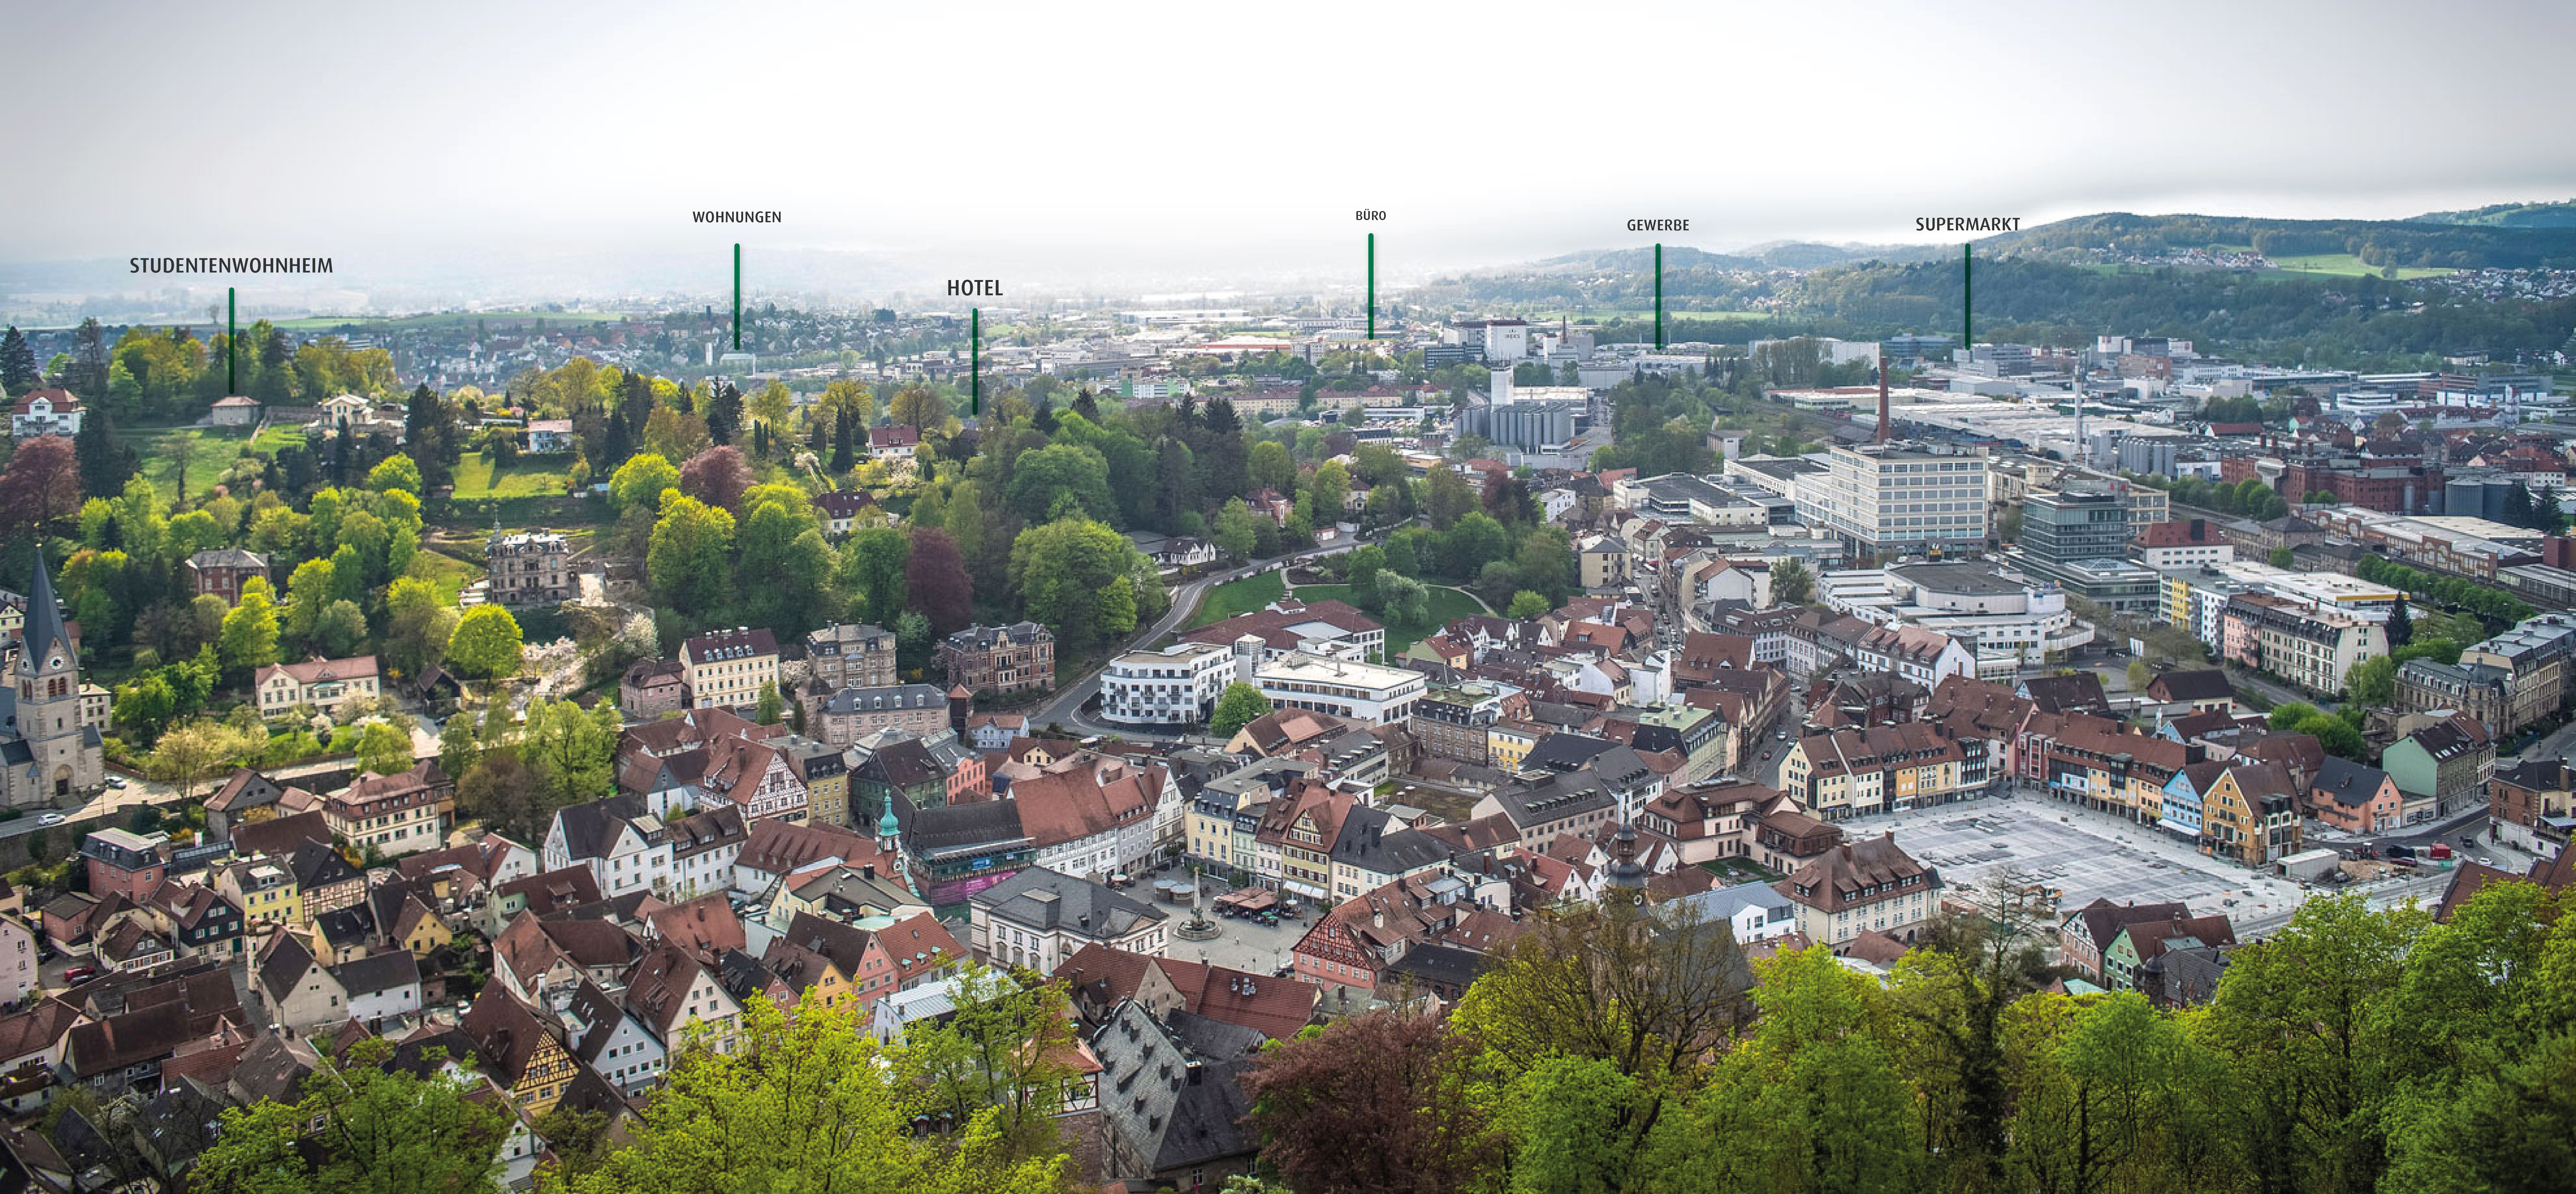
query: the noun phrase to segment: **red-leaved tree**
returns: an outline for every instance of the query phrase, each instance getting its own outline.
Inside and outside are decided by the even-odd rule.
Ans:
[[[1383,1011],[1338,1020],[1318,1033],[1261,1052],[1243,1081],[1255,1105],[1251,1120],[1265,1140],[1262,1153],[1300,1194],[1442,1194],[1470,1187],[1499,1160],[1499,1137],[1469,1103],[1464,1045],[1433,1016]]]
[[[73,441],[60,436],[44,436],[21,443],[0,475],[0,523],[13,532],[33,529],[41,531],[78,512],[83,498]]]
[[[909,608],[925,616],[936,636],[945,636],[970,624],[973,617],[973,584],[955,542],[943,529],[928,527],[914,529],[905,574]]]
[[[739,513],[742,496],[751,484],[753,474],[739,449],[729,444],[706,449],[689,458],[680,469],[679,486],[682,492],[706,504]]]

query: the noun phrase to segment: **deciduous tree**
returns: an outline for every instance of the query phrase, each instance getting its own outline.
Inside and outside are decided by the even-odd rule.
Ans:
[[[971,624],[973,617],[973,585],[955,541],[942,529],[927,526],[914,529],[904,572],[904,588],[908,606],[926,619],[933,634],[943,636]]]
[[[1247,724],[1274,711],[1272,703],[1256,686],[1238,681],[1229,684],[1222,692],[1211,714],[1207,732],[1219,740],[1230,739]]]
[[[1475,1188],[1500,1155],[1496,1136],[1468,1086],[1471,1078],[1462,1039],[1450,1034],[1437,1016],[1383,1010],[1339,1019],[1261,1053],[1243,1080],[1263,1142],[1262,1155],[1301,1194],[1438,1194]]]
[[[188,1173],[189,1189],[210,1194],[402,1194],[432,1190],[463,1194],[500,1189],[500,1151],[512,1122],[500,1101],[477,1096],[489,1084],[471,1069],[451,1072],[434,1064],[423,1073],[392,1064],[393,1044],[385,1038],[367,1037],[336,1058],[326,1054],[303,1085],[302,1097],[294,1103],[263,1101],[224,1110],[221,1130]]]
[[[77,513],[81,505],[81,476],[72,442],[64,437],[48,435],[19,442],[0,476],[0,528],[12,531],[44,531]]]
[[[810,993],[790,1018],[764,999],[747,1000],[741,1046],[729,1054],[701,1048],[687,1052],[651,1098],[632,1130],[633,1141],[589,1173],[560,1183],[562,1194],[729,1194],[741,1190],[818,1191],[900,1190],[922,1194],[1055,1194],[1062,1180],[1062,1155],[1018,1156],[998,1126],[999,1113],[989,1107],[976,1111],[949,1137],[914,1132],[912,1118],[931,1109],[928,1092],[886,1063],[854,1004],[828,1007]]]
[[[483,603],[468,610],[458,619],[446,646],[444,659],[461,674],[473,679],[496,679],[517,675],[521,666],[523,646],[522,632],[513,615],[503,606]]]
[[[684,493],[710,506],[734,512],[740,509],[744,493],[752,483],[752,473],[740,449],[731,445],[720,445],[708,449],[690,458],[679,470],[678,487]]]

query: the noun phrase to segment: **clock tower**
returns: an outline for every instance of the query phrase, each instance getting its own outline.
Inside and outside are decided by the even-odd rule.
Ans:
[[[97,729],[82,725],[80,706],[82,681],[77,653],[63,621],[47,567],[40,547],[29,592],[20,646],[10,680],[5,720],[0,726],[0,791],[9,807],[52,804],[98,788],[103,782],[103,749]]]

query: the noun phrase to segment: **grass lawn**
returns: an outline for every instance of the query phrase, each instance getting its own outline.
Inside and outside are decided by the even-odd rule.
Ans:
[[[453,605],[464,587],[483,576],[485,570],[480,565],[434,550],[422,550],[415,555],[411,567],[412,573],[430,580],[435,585],[445,602]]]
[[[2271,258],[2277,269],[2266,273],[2353,277],[2377,274],[2380,270],[2349,253],[2282,256]],[[2456,271],[2446,268],[2400,267],[2395,272],[2399,279],[2413,279],[2448,275]]]
[[[1257,575],[1215,586],[1207,591],[1197,612],[1183,629],[1194,629],[1244,613],[1257,611],[1285,596],[1286,590],[1282,574],[1277,572],[1264,572]]]
[[[1418,640],[1437,632],[1453,620],[1487,612],[1475,597],[1455,588],[1429,586],[1428,617],[1424,623],[1392,622],[1387,624],[1386,659],[1398,658]],[[1301,601],[1339,600],[1355,605],[1350,585],[1305,585],[1295,591]]]
[[[183,462],[188,495],[201,496],[209,493],[217,480],[239,456],[248,439],[236,432],[184,427],[161,429],[139,429],[119,433],[138,454],[138,474],[152,483],[165,501],[182,495],[177,494]]]
[[[496,498],[555,496],[563,493],[567,475],[561,461],[551,458],[524,458],[509,465],[496,467],[484,452],[465,453],[455,469],[455,498],[462,500]]]
[[[260,430],[249,443],[255,452],[273,457],[277,451],[284,447],[305,445],[306,440],[302,427],[293,425],[273,424]]]

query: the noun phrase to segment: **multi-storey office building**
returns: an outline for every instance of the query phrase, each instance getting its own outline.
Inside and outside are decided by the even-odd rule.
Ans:
[[[1983,548],[1988,532],[1988,479],[1984,459],[1940,454],[1909,445],[1889,443],[1833,448],[1823,473],[1798,478],[1795,494],[1802,520],[1837,537],[1855,554],[1898,554]]]

